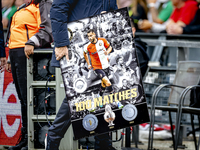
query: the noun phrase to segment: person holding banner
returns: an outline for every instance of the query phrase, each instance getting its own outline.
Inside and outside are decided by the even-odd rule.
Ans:
[[[51,63],[52,66],[56,67],[60,67],[59,62],[59,61],[62,57],[66,56],[66,59],[69,60],[68,53],[68,47],[70,43],[68,35],[68,31],[67,24],[70,22],[81,19],[99,14],[104,11],[116,10],[118,8],[117,5],[116,0],[105,0],[101,1],[91,0],[89,2],[85,0],[54,0],[53,3],[51,10],[50,16],[51,20],[52,30],[54,40],[55,48],[53,52]],[[60,142],[67,130],[70,125],[71,121],[70,110],[68,102],[66,98],[63,101],[54,121],[52,126],[49,128],[48,132],[46,150],[58,150],[60,143]],[[98,144],[95,145],[95,149],[102,149],[102,145],[104,150],[105,149],[112,149],[111,142],[110,144],[109,139],[107,135],[107,133],[106,136],[99,137],[95,137]]]

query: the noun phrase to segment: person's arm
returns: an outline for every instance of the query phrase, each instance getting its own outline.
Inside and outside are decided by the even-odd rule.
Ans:
[[[54,40],[55,46],[56,47],[61,47],[68,46],[70,43],[68,35],[68,30],[67,23],[68,21],[71,8],[73,5],[77,0],[54,0],[50,11],[50,16],[52,28],[52,32]]]
[[[138,28],[145,31],[151,29],[152,27],[152,23],[149,21],[145,19],[144,20],[140,20],[138,23]]]
[[[169,22],[167,25],[166,30],[168,34],[178,34],[179,31],[180,33],[180,30],[183,30],[181,29],[187,25],[183,22],[181,21],[176,22],[178,23],[173,22],[173,21],[171,18]]]
[[[179,22],[175,23],[177,25],[183,27],[187,26],[186,25],[183,21],[177,21]]]
[[[51,25],[50,16],[50,9],[52,5],[52,2],[49,0],[45,1],[41,1],[39,4],[39,11],[36,15],[38,25],[39,29],[39,32],[38,32],[27,41],[25,45],[30,45],[38,47],[43,47],[48,44],[49,44],[53,41]]]
[[[8,9],[12,9],[11,10],[7,15],[6,17],[3,17],[2,21],[3,25],[3,29],[7,29],[8,27],[9,21],[14,14],[17,10],[16,6],[13,5],[13,6]]]
[[[69,16],[68,15],[70,12],[70,10],[73,5],[73,4],[77,2],[77,0],[54,0],[50,11],[50,16],[52,28],[52,32],[55,46],[55,50],[56,60],[60,60],[64,55],[66,56],[67,60],[69,60],[68,55],[68,49],[67,47],[70,43],[68,35],[68,29],[67,24]]]
[[[173,11],[173,6],[171,1],[170,1],[168,2],[166,3],[168,4],[163,4],[167,6],[161,10],[158,15],[158,20],[159,18],[160,22],[159,21],[154,23],[161,23],[162,22],[163,23],[167,21],[170,17]]]
[[[107,56],[112,50],[112,49],[111,45],[110,45],[107,50],[106,53]]]
[[[110,44],[106,39],[102,38],[102,39],[104,43],[104,47],[106,48],[106,52],[105,50],[104,54],[107,55],[112,51],[112,48]]]
[[[117,0],[107,0],[108,2],[108,9],[103,10],[105,11],[108,10],[108,11],[113,10],[117,10],[118,8],[116,1]]]
[[[130,52],[128,61],[126,63],[126,67],[128,67],[133,60],[132,57],[133,57],[131,52]]]
[[[164,30],[166,30],[166,25],[167,23],[166,22],[162,24],[156,23],[152,23],[152,26],[151,31],[155,33],[158,33]]]
[[[39,32],[38,32],[33,36],[25,43],[25,47],[24,49],[26,57],[29,58],[29,54],[30,55],[34,53],[34,47],[43,47],[49,45],[53,40],[52,36],[52,32],[50,18],[50,10],[52,3],[50,0],[45,1],[41,1],[39,4],[39,8],[37,13],[36,14],[37,21],[39,29]]]
[[[158,17],[158,13],[156,8],[154,7],[150,7],[149,10],[150,11],[152,16],[153,22],[162,24],[164,22],[159,18]]]
[[[172,26],[175,22],[171,19],[170,18],[166,26],[166,31],[169,32],[170,26]]]
[[[190,25],[183,27],[179,26],[175,26],[174,28],[174,32],[172,33],[177,34],[200,34],[200,25]]]
[[[148,0],[147,3],[148,1],[149,12],[150,12],[152,16],[153,22],[162,24],[164,22],[158,18],[158,12],[156,8],[155,9],[155,4],[157,0]]]
[[[88,69],[91,69],[92,67],[89,61],[89,60],[88,56],[86,52],[82,53],[84,54],[84,57],[88,65]]]
[[[200,24],[198,25],[189,25],[185,27],[182,28],[182,33],[180,34],[184,33],[182,34],[200,34]]]

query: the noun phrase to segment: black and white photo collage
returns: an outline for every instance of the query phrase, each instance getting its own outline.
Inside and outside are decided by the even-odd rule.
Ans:
[[[112,109],[116,109],[129,103],[134,104],[132,105],[145,101],[144,94],[142,88],[141,82],[140,71],[137,60],[134,43],[134,38],[133,36],[129,18],[126,8],[115,11],[103,13],[100,15],[72,22],[68,24],[68,34],[70,41],[70,46],[68,47],[69,59],[68,61],[66,57],[61,58],[60,64],[62,72],[63,80],[65,87],[66,95],[70,105],[71,109],[72,120],[77,119],[84,118],[87,114],[92,113],[97,113],[102,112],[105,105],[103,104],[96,106],[94,99],[99,97],[99,93],[102,82],[95,72],[94,69],[90,69],[83,53],[88,50],[88,45],[91,43],[88,37],[88,30],[92,29],[95,33],[97,38],[103,38],[107,40],[112,49],[108,56],[109,63],[108,72],[107,76],[112,85],[114,92],[117,93],[124,90],[136,88],[138,93],[135,97],[127,99],[118,103],[114,101],[110,104]],[[91,107],[87,107],[90,109],[85,109],[77,111],[81,104],[81,102],[85,102],[85,105],[87,100],[91,100]],[[103,95],[109,95],[109,92],[106,88]],[[90,57],[87,58],[91,61]]]

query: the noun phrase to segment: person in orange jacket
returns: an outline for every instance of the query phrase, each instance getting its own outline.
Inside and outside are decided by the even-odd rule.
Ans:
[[[16,13],[13,15],[9,30],[10,32],[8,38],[10,34],[9,42],[7,43],[9,48],[10,65],[7,66],[9,72],[11,64],[11,70],[13,78],[19,99],[21,103],[22,122],[22,126],[21,130],[22,136],[20,142],[15,146],[9,147],[9,150],[28,150],[27,141],[27,84],[27,70],[26,66],[27,62],[26,61],[29,56],[34,53],[34,47],[50,47],[50,43],[53,41],[52,34],[50,18],[50,9],[52,4],[52,0],[31,0],[28,4],[24,4],[20,6]]]

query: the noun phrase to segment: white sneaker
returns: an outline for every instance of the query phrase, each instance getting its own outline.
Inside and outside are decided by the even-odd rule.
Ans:
[[[44,142],[45,144],[45,150],[46,150],[47,146],[47,136],[46,134]]]

